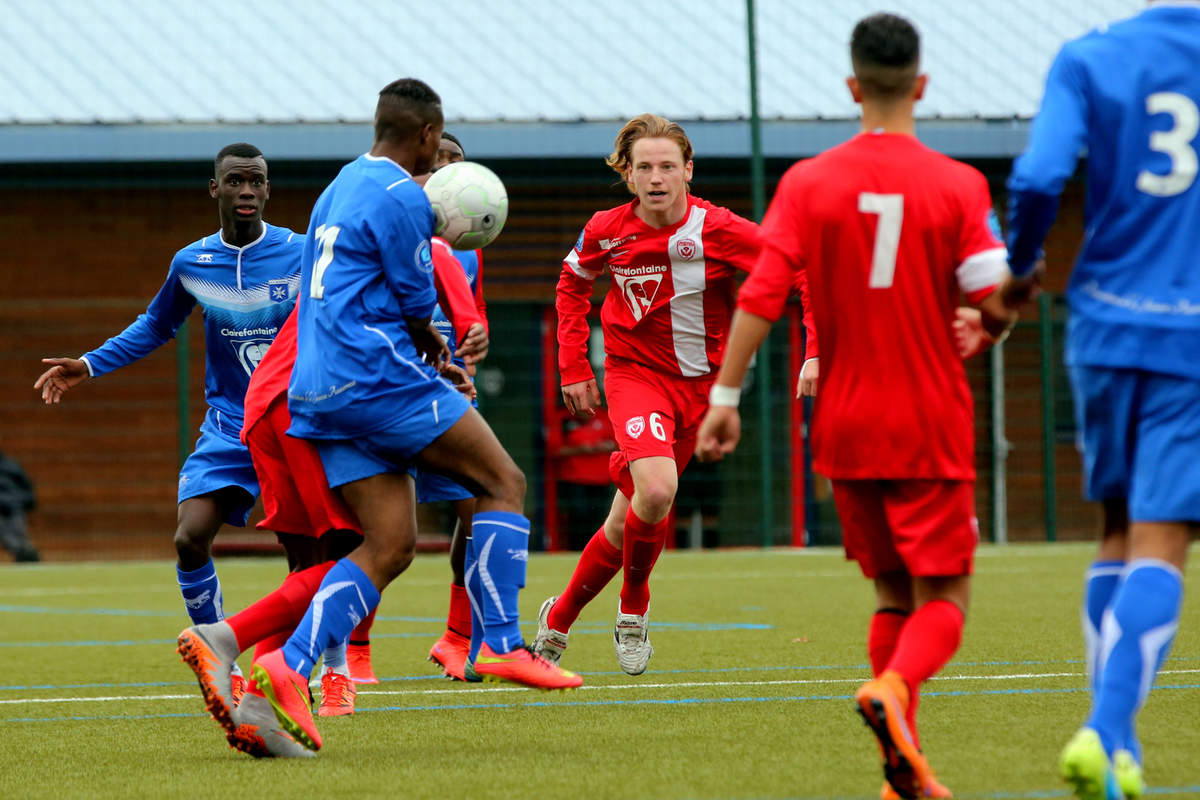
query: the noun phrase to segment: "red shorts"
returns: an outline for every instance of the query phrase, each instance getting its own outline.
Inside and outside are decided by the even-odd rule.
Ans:
[[[972,574],[974,548],[978,545],[978,522],[974,512],[974,487],[971,481],[934,480],[833,480],[833,495],[841,522],[844,547],[848,559],[857,560],[865,577],[872,578],[892,572],[905,571],[914,576],[951,576]]]
[[[316,448],[310,442],[285,435],[291,423],[285,395],[280,395],[261,418],[244,436],[259,480],[266,518],[257,524],[257,529],[310,536],[316,538],[332,530],[350,530],[362,535],[361,526],[353,512],[329,486]]]
[[[621,491],[632,498],[633,484],[628,464],[642,458],[660,456],[674,459],[679,473],[685,468],[694,450],[699,426],[708,408],[708,393],[715,376],[698,379],[665,376],[645,367],[610,358],[607,362],[604,381],[606,400],[618,450],[610,457],[610,475]]]

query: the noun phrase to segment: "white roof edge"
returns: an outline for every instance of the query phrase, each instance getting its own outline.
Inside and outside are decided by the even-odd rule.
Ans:
[[[258,146],[270,159],[307,161],[352,160],[369,147],[373,134],[368,124],[188,125],[28,125],[0,125],[0,163],[167,162],[211,159],[224,144],[245,140]],[[470,158],[480,160],[515,158],[586,158],[607,156],[622,121],[605,122],[541,123],[452,123],[446,127],[462,139]],[[1012,158],[1021,152],[1027,137],[1029,121],[1024,119],[918,119],[918,137],[935,149],[957,158]],[[859,128],[856,120],[775,120],[762,122],[763,153],[766,157],[795,158],[813,155],[853,136]],[[750,153],[750,124],[744,121],[681,121],[693,142],[697,159],[749,157]]]

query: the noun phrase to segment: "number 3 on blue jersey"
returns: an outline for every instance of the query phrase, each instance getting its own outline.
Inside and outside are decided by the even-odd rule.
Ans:
[[[1200,130],[1200,113],[1195,102],[1184,95],[1172,92],[1157,92],[1146,97],[1146,110],[1150,115],[1170,114],[1173,124],[1169,130],[1151,132],[1149,146],[1151,150],[1165,154],[1171,159],[1171,170],[1164,176],[1143,169],[1137,176],[1136,188],[1144,193],[1159,197],[1171,197],[1185,192],[1195,180],[1198,167],[1197,152],[1191,143]]]
[[[320,248],[320,253],[314,265],[310,289],[310,297],[322,300],[324,292],[323,279],[325,272],[332,262],[334,257],[334,244],[340,232],[340,228],[336,226],[330,226],[320,225],[315,232],[315,236]]]

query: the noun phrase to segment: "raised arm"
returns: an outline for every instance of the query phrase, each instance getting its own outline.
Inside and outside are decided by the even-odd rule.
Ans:
[[[585,232],[564,260],[556,292],[558,358],[563,400],[569,412],[581,417],[592,416],[601,403],[600,393],[588,357],[588,345],[590,330],[587,320],[591,307],[591,298],[594,282],[600,273],[590,266],[597,260],[590,251],[593,247],[585,227]]]

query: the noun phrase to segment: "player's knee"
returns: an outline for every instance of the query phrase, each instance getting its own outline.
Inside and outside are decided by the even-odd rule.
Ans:
[[[668,515],[674,501],[676,486],[672,483],[664,481],[648,481],[636,487],[634,499],[635,513],[646,522],[653,523],[661,521]]]
[[[385,574],[389,581],[404,572],[412,562],[415,554],[415,539],[408,537],[392,542],[386,547],[379,550],[376,562],[379,571]]]
[[[208,531],[181,525],[175,531],[173,542],[181,565],[195,564],[198,568],[211,557],[211,548],[213,537]]]
[[[510,458],[496,473],[496,479],[493,487],[489,487],[491,493],[495,499],[518,510],[523,508],[527,485],[524,473]]]

